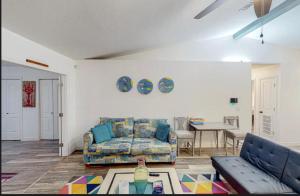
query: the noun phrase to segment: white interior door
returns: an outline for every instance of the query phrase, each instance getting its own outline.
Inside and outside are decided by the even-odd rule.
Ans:
[[[2,107],[2,121],[1,130],[2,140],[20,140],[21,120],[21,112],[22,108],[21,103],[21,99],[22,93],[21,88],[21,84],[20,80],[2,80],[2,103],[1,101]]]
[[[261,135],[268,136],[274,136],[275,130],[275,122],[277,107],[277,81],[276,77],[272,77],[268,78],[264,78],[260,79],[260,91],[259,112],[259,131]]]
[[[53,101],[53,97],[52,80],[40,80],[40,105],[41,125],[41,139],[54,139],[54,120]]]

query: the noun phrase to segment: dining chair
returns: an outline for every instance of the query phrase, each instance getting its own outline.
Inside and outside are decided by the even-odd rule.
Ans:
[[[235,129],[228,130],[224,130],[224,143],[226,154],[227,157],[227,144],[231,144],[229,143],[228,142],[228,138],[232,140],[232,146],[233,154],[235,154],[235,148],[238,148],[239,146],[240,141],[242,141],[245,139],[246,133],[243,131],[239,130],[239,116],[225,116],[224,119],[224,123],[227,124],[231,125],[235,127]],[[236,147],[235,145],[236,143]]]
[[[178,140],[177,149],[177,154],[179,157],[180,151],[180,141],[186,141],[186,147],[189,148],[190,144],[189,142],[191,142],[192,152],[193,157],[194,155],[194,146],[195,148],[194,139],[194,133],[188,129],[189,123],[189,117],[174,117],[174,130],[177,136],[177,142]]]

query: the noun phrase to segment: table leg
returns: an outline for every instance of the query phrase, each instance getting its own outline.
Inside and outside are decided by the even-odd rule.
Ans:
[[[223,131],[223,135],[224,145],[224,149],[225,147],[226,137],[225,139],[226,133],[224,129]]]
[[[235,155],[235,138],[233,138],[233,155]]]
[[[177,139],[177,157],[179,157],[180,151],[179,153],[180,149],[179,146],[180,142],[179,141],[181,140]]]
[[[224,135],[225,139],[225,145],[226,157],[228,153],[227,152],[227,136],[226,131]]]
[[[201,150],[202,136],[202,131],[199,131],[200,133],[199,147],[199,156],[201,156]]]
[[[193,155],[191,156],[194,156],[195,147],[196,139],[196,132],[195,130],[194,135],[193,146],[192,153]]]
[[[216,131],[216,135],[217,149],[219,148],[218,134],[219,132],[217,129]]]

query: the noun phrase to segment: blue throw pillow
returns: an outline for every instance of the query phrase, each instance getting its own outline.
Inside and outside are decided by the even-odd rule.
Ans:
[[[168,137],[170,130],[170,126],[169,124],[165,124],[159,123],[157,127],[155,137],[159,140],[163,141],[164,142],[168,142]]]
[[[103,124],[99,125],[98,125],[93,128],[92,127],[92,132],[96,143],[99,144],[97,143],[102,143],[102,142],[111,140],[111,138],[112,138],[108,128],[107,125]]]
[[[116,137],[114,132],[112,130],[112,122],[111,121],[107,121],[107,122],[100,124],[99,124],[94,127],[97,127],[102,125],[106,125],[112,138],[115,138]]]

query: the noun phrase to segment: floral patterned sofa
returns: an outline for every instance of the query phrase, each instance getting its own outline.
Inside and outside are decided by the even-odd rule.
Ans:
[[[90,131],[84,134],[84,147],[83,151],[84,157],[84,161],[87,166],[91,164],[101,164],[124,163],[136,163],[138,158],[143,157],[145,158],[146,162],[169,162],[174,163],[176,159],[176,150],[177,140],[175,132],[171,130],[168,138],[168,142],[163,142],[155,138],[155,134],[158,123],[167,123],[167,119],[140,119],[134,120],[134,118],[100,118],[100,123],[104,123],[107,121],[112,121],[112,130],[115,134],[116,137],[111,139],[110,141],[106,141],[99,144],[95,144],[92,132]]]

